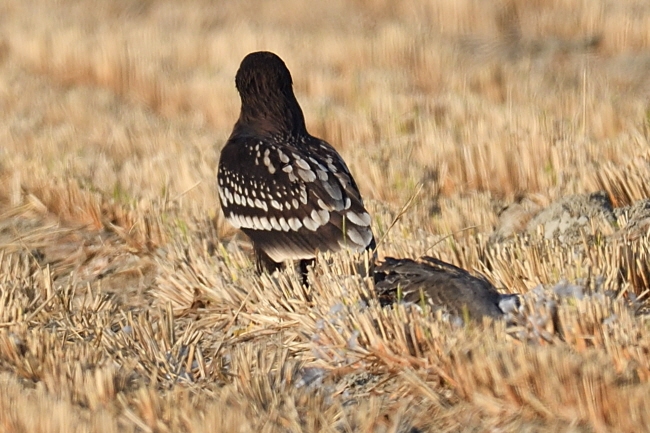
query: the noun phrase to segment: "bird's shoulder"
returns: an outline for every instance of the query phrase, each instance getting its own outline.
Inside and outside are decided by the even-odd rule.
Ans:
[[[323,140],[307,135],[297,137],[289,135],[261,136],[241,131],[229,138],[221,153],[219,167],[219,184],[230,183],[236,186],[235,182],[253,181],[265,188],[288,188],[298,193],[308,191],[326,204],[331,210],[348,208],[351,200],[363,204],[357,186],[345,162],[333,146]]]

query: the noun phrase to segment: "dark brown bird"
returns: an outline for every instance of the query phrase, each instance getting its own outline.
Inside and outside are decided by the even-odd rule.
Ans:
[[[218,186],[221,205],[225,216],[234,227],[239,228],[251,239],[255,250],[258,270],[275,271],[287,260],[300,260],[304,279],[306,274],[306,268],[318,251],[338,251],[344,247],[359,252],[376,248],[369,217],[354,179],[342,158],[330,144],[309,134],[306,129],[304,117],[293,91],[291,74],[282,60],[272,52],[254,52],[244,58],[236,75],[236,86],[241,99],[241,111],[230,137],[221,152],[218,173]]]
[[[485,316],[495,318],[501,317],[506,311],[517,306],[519,301],[517,295],[504,295],[497,292],[493,285],[483,278],[475,277],[465,270],[437,259],[425,256],[417,260],[386,257],[384,261],[376,267],[374,275],[376,291],[380,300],[383,304],[393,303],[397,300],[416,303],[425,302],[434,307],[443,307],[463,318],[466,312],[472,319],[479,320]]]

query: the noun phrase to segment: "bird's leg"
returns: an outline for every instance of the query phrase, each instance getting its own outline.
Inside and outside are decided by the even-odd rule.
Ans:
[[[308,278],[308,268],[313,266],[315,262],[315,259],[303,259],[299,261],[300,276],[301,274],[302,285],[305,287],[309,287]]]
[[[262,250],[258,248],[254,249],[256,265],[257,272],[261,274],[265,271],[271,274],[277,270],[281,270],[285,265],[282,263],[278,263],[274,261]]]
[[[316,259],[303,259],[299,261],[299,268],[301,279],[301,287],[304,299],[309,302],[311,302],[311,296],[308,291],[309,287],[308,275],[309,267],[312,267],[312,270]]]
[[[362,268],[358,269],[359,273],[362,277],[370,277],[374,278],[374,270],[378,255],[376,249],[376,241],[373,237],[363,253],[361,254],[362,264],[361,262]]]

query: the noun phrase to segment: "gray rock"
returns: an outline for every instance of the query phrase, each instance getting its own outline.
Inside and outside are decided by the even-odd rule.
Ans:
[[[593,234],[593,222],[596,227],[614,229],[616,225],[616,217],[610,199],[604,191],[593,193],[568,196],[552,204],[537,214],[527,225],[526,231],[531,234],[536,234],[541,226],[543,237],[548,240],[556,239],[563,243],[574,243],[581,242],[584,236]]]
[[[622,219],[626,221],[619,231],[615,235],[616,238],[622,238],[630,240],[634,240],[646,235],[647,235],[650,229],[650,199],[646,199],[635,202],[630,206],[618,208],[613,211],[618,219]]]

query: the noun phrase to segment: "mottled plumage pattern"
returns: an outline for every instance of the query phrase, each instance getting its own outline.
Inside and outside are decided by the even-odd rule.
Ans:
[[[487,280],[473,276],[465,270],[434,258],[425,256],[417,260],[405,259],[385,258],[384,262],[375,268],[375,285],[380,300],[385,303],[393,303],[400,292],[402,301],[418,303],[424,301],[435,307],[445,307],[453,313],[462,317],[466,311],[472,319],[480,320],[484,316],[495,318],[503,316],[505,310],[511,303],[518,304],[517,295],[501,295]]]
[[[360,252],[374,247],[374,238],[370,227],[371,219],[364,206],[356,184],[345,163],[335,149],[326,142],[310,135],[306,130],[303,114],[293,93],[291,75],[280,57],[268,52],[255,52],[245,57],[236,76],[236,83],[242,103],[240,116],[227,143],[221,152],[218,174],[218,186],[222,209],[229,222],[246,233],[251,239],[258,255],[258,263],[271,270],[285,260],[312,260],[318,251],[338,251],[344,247]]]

